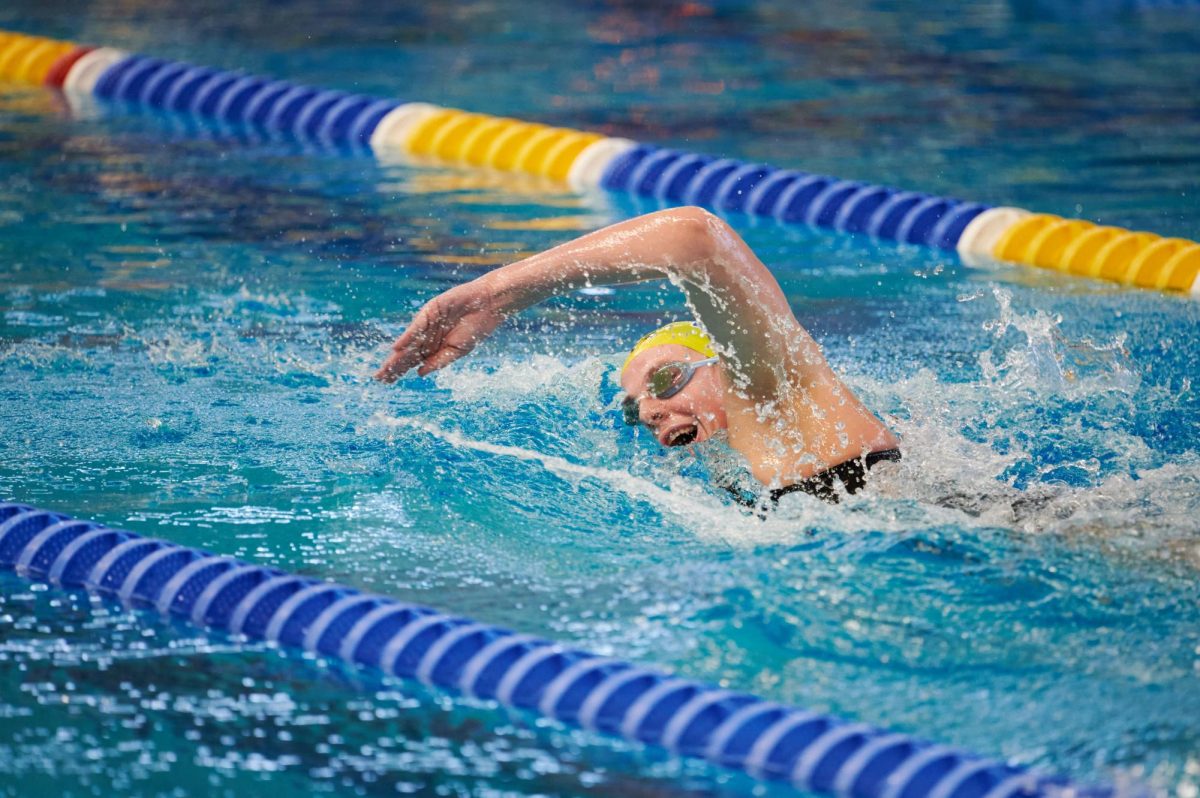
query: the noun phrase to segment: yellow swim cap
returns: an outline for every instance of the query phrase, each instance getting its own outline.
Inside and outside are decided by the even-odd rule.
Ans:
[[[648,349],[657,346],[673,344],[683,346],[707,357],[715,356],[710,337],[695,322],[674,322],[663,326],[641,338],[634,346],[622,365],[621,372],[623,373],[633,359]]]

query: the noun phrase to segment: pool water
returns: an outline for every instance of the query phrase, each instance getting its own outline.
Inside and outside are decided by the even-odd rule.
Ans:
[[[839,372],[905,440],[905,460],[879,467],[873,489],[835,506],[792,494],[765,520],[733,504],[708,478],[729,466],[719,444],[669,452],[619,423],[615,369],[639,334],[684,312],[681,296],[666,284],[582,292],[533,309],[451,370],[385,387],[369,378],[414,309],[446,286],[654,205],[618,195],[582,196],[532,179],[300,147],[121,109],[82,115],[48,92],[3,85],[0,103],[0,496],[462,614],[1088,780],[1139,781],[1164,794],[1195,798],[1200,788],[1200,419],[1196,301],[1013,266],[966,267],[950,254],[732,216]],[[84,3],[13,1],[0,8],[0,27],[284,76],[298,82],[430,102],[1199,239],[1200,29],[1195,9],[1108,3],[966,2],[936,13],[915,2],[850,2],[819,10],[783,3],[584,3],[529,9],[509,1],[391,9],[364,3]],[[215,635],[3,573],[0,591],[0,795],[260,795],[265,788],[338,795],[790,795],[740,776],[292,653]]]

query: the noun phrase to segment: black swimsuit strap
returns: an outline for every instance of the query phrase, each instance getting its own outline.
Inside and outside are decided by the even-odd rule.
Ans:
[[[770,492],[769,497],[772,504],[777,503],[781,497],[790,493],[801,492],[809,494],[831,503],[839,503],[839,495],[838,482],[847,494],[853,494],[865,487],[867,471],[877,463],[883,461],[897,461],[901,459],[900,449],[893,448],[869,453],[863,457],[851,459],[816,474],[800,482],[774,489]]]

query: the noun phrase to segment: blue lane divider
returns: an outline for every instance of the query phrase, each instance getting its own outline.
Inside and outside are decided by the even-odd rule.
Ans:
[[[774,218],[785,223],[799,223],[953,250],[968,223],[989,206],[818,175],[640,144],[611,161],[600,182],[605,188],[648,196],[669,203],[686,203]]]
[[[641,144],[613,159],[600,181],[604,188],[652,197],[666,203],[685,203],[773,218],[785,223],[798,223],[953,250],[968,223],[989,206],[847,180]],[[368,145],[375,128],[400,102],[307,87],[283,81],[181,63],[143,55],[131,55],[109,66],[95,84],[94,94],[100,98],[190,114],[228,124],[252,126],[273,135],[288,136],[327,147]]]
[[[860,798],[1013,798],[1039,795],[1111,798],[1111,787],[1080,787],[1062,779],[881,729],[763,700],[750,694],[721,689],[640,666],[335,584],[297,576],[21,504],[0,502],[0,566],[65,587],[84,588],[237,635],[276,642],[529,711],[567,723],[658,746],[767,779],[787,781],[802,789]]]
[[[648,196],[669,204],[685,203],[773,218],[784,223],[798,223],[953,250],[970,221],[989,208],[985,205],[752,163],[639,144],[611,159],[599,182],[604,188]],[[369,146],[372,134],[386,115],[404,103],[297,85],[293,83],[134,54],[110,64],[94,84],[93,93],[99,98],[194,115],[222,123],[257,128],[272,136],[285,136],[326,147]]]
[[[225,123],[253,126],[272,134],[287,135],[303,141],[330,147],[349,145],[365,146],[379,123],[387,113],[400,105],[400,101],[312,88],[287,82],[139,55],[132,55],[108,67],[94,86],[94,94],[103,99],[191,114]]]

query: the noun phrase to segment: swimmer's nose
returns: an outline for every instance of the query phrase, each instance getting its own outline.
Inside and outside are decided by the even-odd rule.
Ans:
[[[640,402],[639,408],[642,422],[648,426],[653,427],[665,418],[666,412],[659,401],[651,399],[645,399]]]

